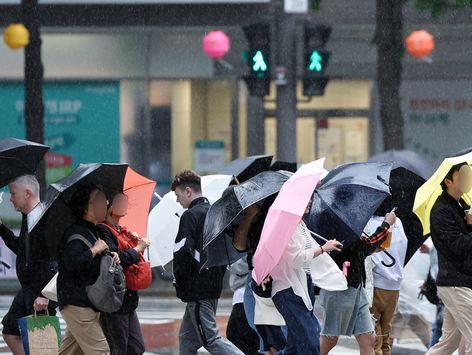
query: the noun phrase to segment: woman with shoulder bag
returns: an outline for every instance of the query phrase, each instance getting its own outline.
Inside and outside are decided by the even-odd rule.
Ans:
[[[151,245],[147,240],[140,237],[136,234],[119,225],[120,219],[126,215],[128,207],[128,200],[126,195],[122,193],[117,193],[110,200],[106,221],[98,226],[111,250],[118,253],[126,277],[127,289],[123,304],[120,310],[114,313],[102,313],[101,319],[103,330],[110,346],[112,355],[142,355],[145,351],[144,341],[136,311],[138,306],[139,298],[137,290],[149,287],[152,280],[150,264],[143,259],[143,252]]]
[[[87,286],[93,285],[99,276],[102,256],[108,251],[108,246],[101,237],[96,225],[105,219],[107,208],[106,196],[98,186],[92,184],[79,186],[73,195],[70,203],[70,207],[77,217],[77,221],[66,230],[59,251],[59,270],[57,282],[57,293],[59,306],[62,316],[68,326],[59,353],[60,355],[79,354],[110,354],[110,350],[100,323],[100,313],[90,300],[87,294]],[[120,263],[117,253],[112,253],[114,263]]]

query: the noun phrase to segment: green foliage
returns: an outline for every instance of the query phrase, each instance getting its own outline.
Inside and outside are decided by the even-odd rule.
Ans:
[[[318,11],[320,9],[321,1],[322,0],[310,0],[310,8],[314,11]]]
[[[418,10],[423,11],[431,11],[432,18],[436,19],[443,15],[446,11],[450,9],[454,9],[466,7],[472,7],[472,0],[416,0],[415,6]]]

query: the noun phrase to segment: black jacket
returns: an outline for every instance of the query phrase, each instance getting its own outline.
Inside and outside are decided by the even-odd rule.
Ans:
[[[61,310],[68,305],[72,305],[82,307],[88,307],[98,311],[88,299],[86,291],[86,286],[91,285],[96,281],[100,273],[100,268],[101,254],[94,257],[89,247],[82,240],[74,240],[68,243],[68,238],[75,234],[78,234],[84,237],[93,245],[98,238],[102,238],[101,233],[93,223],[82,220],[70,226],[66,231],[61,242],[59,252],[59,274],[57,282],[57,288],[59,307]]]
[[[365,286],[366,277],[365,262],[366,257],[370,255],[380,246],[387,236],[389,227],[388,223],[384,222],[379,226],[374,234],[368,238],[362,237],[342,251],[332,257],[340,269],[343,270],[343,265],[346,261],[350,262],[350,266],[348,267],[347,282],[349,287],[357,288],[361,284]]]
[[[463,200],[457,201],[445,191],[444,191],[435,203],[431,211],[430,219],[431,229],[431,236],[438,253],[439,270],[436,282],[437,286],[454,287],[467,287],[472,288],[472,227],[466,223],[464,209],[470,208]]]
[[[205,262],[206,256],[202,249],[202,243],[203,229],[206,215],[210,207],[208,200],[202,197],[194,200],[189,207],[189,209],[183,213],[180,220],[179,229],[175,242],[173,267],[177,297],[186,302],[219,298],[222,290],[222,283],[226,267],[213,267],[201,270],[200,269]]]
[[[13,232],[4,225],[0,225],[0,235],[6,245],[12,252],[16,254],[16,270],[19,281],[23,289],[29,288],[37,290],[37,295],[40,296],[40,292],[57,272],[57,262],[50,258],[45,237],[41,234],[28,234],[27,221],[27,215],[23,213],[22,220],[22,225],[19,237],[16,237]],[[29,241],[29,245],[28,258],[26,250],[27,248],[26,242]]]
[[[105,241],[109,248],[109,251],[118,253],[120,259],[120,263],[123,268],[124,269],[133,264],[137,264],[140,260],[138,253],[135,249],[129,249],[125,251],[119,250],[118,245],[118,241],[116,237],[113,233],[109,228],[114,228],[101,225],[97,225],[97,228],[101,231],[103,240]],[[138,292],[134,290],[127,290],[124,299],[123,304],[120,310],[115,313],[122,314],[127,314],[132,312],[136,310],[138,306],[139,300]]]

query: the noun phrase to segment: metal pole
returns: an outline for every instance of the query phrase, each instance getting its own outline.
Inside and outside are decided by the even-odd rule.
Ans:
[[[260,155],[265,153],[265,127],[264,104],[264,99],[261,97],[248,95],[247,100],[247,155]]]
[[[25,121],[26,139],[32,141],[40,143],[44,143],[44,114],[43,91],[43,79],[44,71],[41,59],[40,21],[38,0],[21,0],[21,6],[23,23],[29,32],[29,44],[25,47],[24,54],[24,100],[24,115]],[[41,195],[45,190],[46,185],[45,170],[45,164],[44,160],[39,166],[36,173],[41,189]]]
[[[275,2],[276,8],[277,58],[276,65],[287,69],[286,84],[282,86],[277,86],[276,107],[277,131],[277,160],[293,162],[297,160],[296,149],[296,107],[297,103],[296,92],[296,55],[295,16],[293,15],[284,13],[284,0],[279,0]]]
[[[239,158],[239,93],[240,95],[239,88],[239,82],[237,76],[232,76],[229,80],[231,87],[231,159],[233,160]]]

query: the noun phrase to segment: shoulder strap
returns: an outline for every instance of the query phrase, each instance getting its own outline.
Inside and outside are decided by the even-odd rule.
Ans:
[[[87,247],[91,248],[94,246],[83,236],[78,234],[74,234],[68,238],[67,243],[68,243],[74,240],[81,240]]]

